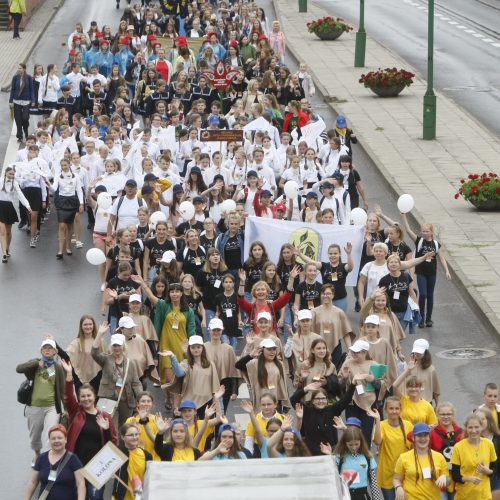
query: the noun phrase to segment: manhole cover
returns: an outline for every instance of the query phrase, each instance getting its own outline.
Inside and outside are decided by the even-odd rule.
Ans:
[[[482,359],[492,357],[496,355],[496,351],[490,349],[474,348],[468,348],[464,347],[464,348],[451,349],[438,352],[437,356],[441,358],[448,359],[468,360],[477,359]]]

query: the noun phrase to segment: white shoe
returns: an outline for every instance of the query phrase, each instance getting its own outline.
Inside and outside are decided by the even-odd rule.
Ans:
[[[84,245],[83,244],[81,241],[76,241],[76,248],[79,249],[83,248]]]
[[[72,244],[75,244],[76,242],[76,238],[72,238],[71,241]]]

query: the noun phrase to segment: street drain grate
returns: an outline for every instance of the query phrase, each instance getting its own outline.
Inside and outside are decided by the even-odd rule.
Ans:
[[[469,348],[465,347],[463,348],[451,349],[438,352],[436,355],[441,358],[447,359],[464,360],[468,360],[483,359],[495,356],[497,354],[496,351],[490,349],[474,348]]]

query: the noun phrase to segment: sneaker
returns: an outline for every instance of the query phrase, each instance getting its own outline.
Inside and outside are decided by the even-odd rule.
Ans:
[[[7,255],[3,255],[2,259],[2,263],[7,263],[8,261]]]
[[[37,232],[34,238],[32,238],[36,241],[34,242],[37,242],[40,236],[40,232],[38,230]]]
[[[426,327],[432,327],[433,325],[433,321],[431,320],[427,320],[425,323]]]
[[[79,249],[83,248],[84,245],[83,244],[81,241],[76,241],[76,248]]]
[[[424,321],[421,321],[418,325],[419,328],[425,328],[425,324]]]
[[[18,229],[20,230],[24,228],[27,224],[27,222],[25,221],[21,221],[18,225]]]
[[[31,239],[30,242],[30,247],[32,248],[36,248],[36,241],[35,239]]]
[[[73,244],[75,244],[77,240],[75,239],[77,238],[72,237],[71,242]]]
[[[356,303],[355,306],[354,310],[356,311],[354,312],[359,312],[361,311],[361,307],[359,303]]]
[[[62,253],[58,253],[57,255],[56,253],[56,258],[57,260],[61,260],[63,259],[63,255]]]

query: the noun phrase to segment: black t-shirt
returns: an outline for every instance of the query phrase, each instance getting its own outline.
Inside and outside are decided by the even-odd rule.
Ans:
[[[281,281],[281,288],[283,291],[287,290],[290,273],[294,266],[292,264],[288,265],[284,263],[277,267],[277,271]],[[299,276],[294,280],[294,290],[299,283]],[[297,264],[301,271],[303,267]]]
[[[209,249],[215,246],[216,237],[215,235],[213,239],[210,239],[204,234],[200,236],[200,245],[204,247],[204,248],[207,253]]]
[[[182,263],[182,270],[184,274],[190,274],[196,278],[197,274],[202,268],[206,260],[206,255],[203,247],[199,246],[195,251],[186,246],[182,251],[178,252],[177,257],[177,261]]]
[[[187,302],[190,308],[193,309],[194,312],[201,320],[201,316],[199,312],[199,305],[202,301],[202,297],[200,296],[195,297],[191,295],[185,295],[187,300]]]
[[[114,246],[116,247],[111,248],[106,255],[108,259],[112,260],[113,264],[116,265],[119,263],[119,246]],[[129,262],[132,266],[134,266],[135,260],[137,257],[135,254],[136,249],[132,245],[128,245],[130,246],[131,256]]]
[[[309,284],[304,281],[297,286],[294,292],[300,296],[300,304],[299,309],[311,309],[317,307],[321,304],[320,297],[321,290],[322,284],[317,281],[316,280],[313,284]]]
[[[79,458],[83,465],[85,465],[93,458],[95,454],[99,452],[102,446],[101,443],[101,432],[96,420],[97,414],[85,413],[85,423],[80,432],[76,442],[74,451]]]
[[[134,256],[140,260],[142,266],[142,262],[144,250],[144,244],[141,240],[137,239],[136,241],[130,243],[130,245],[131,251]]]
[[[361,270],[364,266],[367,263],[375,260],[374,256],[367,255],[367,247],[368,243],[365,239],[363,246],[360,264],[359,270]],[[370,233],[371,235],[371,245],[372,245],[378,242],[384,242],[386,238],[384,231],[380,229],[380,231],[374,233]]]
[[[424,255],[428,252],[438,252],[441,246],[438,242],[434,240],[428,241],[423,239],[419,236],[416,237],[415,244],[416,249],[415,256],[420,257]],[[433,256],[429,262],[425,261],[415,267],[415,273],[427,276],[431,276],[436,275],[437,271],[437,261],[436,259],[437,255]]]
[[[156,261],[161,259],[164,252],[170,250],[175,252],[176,249],[172,241],[168,240],[162,243],[159,243],[156,238],[148,240],[144,243],[145,247],[149,249],[149,266],[151,267],[155,266],[159,267],[159,263],[158,265]]]
[[[231,296],[227,296],[223,293],[218,294],[215,298],[215,301],[218,314],[224,325],[224,333],[231,337],[241,336],[241,332],[239,330],[238,320],[239,306],[237,302],[237,295],[234,291]]]
[[[145,240],[144,239],[147,234],[152,228],[152,226],[148,224],[146,226],[142,226],[138,225],[137,228],[137,238],[141,240]]]
[[[228,239],[224,247],[224,260],[229,269],[233,270],[241,268],[241,255],[244,249],[240,247],[239,238],[236,236]]]
[[[349,193],[351,205],[351,209],[359,206],[359,194],[356,185],[357,182],[361,181],[361,177],[356,169],[351,169],[346,179],[346,176],[344,176],[344,187],[347,179],[347,189]],[[339,170],[341,173],[343,172]]]
[[[130,278],[126,281],[122,280],[116,277],[108,282],[108,288],[116,290],[118,295],[126,293],[130,295],[136,291],[141,286]],[[128,312],[129,302],[129,297],[116,301],[110,305],[109,310],[109,315],[120,318],[122,316],[122,312]]]
[[[385,287],[390,301],[390,306],[393,312],[406,312],[408,303],[410,283],[413,281],[410,275],[405,272],[401,272],[399,277],[394,277],[388,274],[381,278],[378,287]]]
[[[118,272],[118,265],[113,265],[115,266],[110,267],[106,275],[106,282],[110,282],[111,280],[112,279],[116,277]],[[138,273],[134,266],[132,266],[132,269],[131,274],[133,275],[138,274]]]
[[[246,280],[245,289],[246,292],[251,292],[252,288],[254,284],[261,280],[262,274],[263,263],[257,263],[253,265],[248,265],[246,262],[243,266],[244,271],[245,270],[247,278]]]
[[[346,297],[347,295],[345,284],[347,278],[348,272],[345,268],[346,264],[340,262],[338,266],[333,266],[328,262],[322,262],[321,274],[323,282],[323,284],[331,283],[334,288],[334,299],[341,299]]]
[[[203,297],[203,305],[208,309],[215,311],[216,307],[215,300],[216,295],[222,291],[222,277],[223,273],[216,271],[207,272],[200,270],[196,277],[196,282],[202,293]]]
[[[279,297],[280,291],[275,291],[271,286],[271,289],[268,296],[268,301],[272,301],[271,302],[275,300]]]
[[[399,255],[401,261],[405,260],[407,255],[407,254],[412,252],[411,248],[403,241],[402,241],[397,245],[392,244],[389,240],[385,240],[388,247],[389,252],[388,255],[395,253]]]
[[[186,232],[190,229],[195,229],[200,233],[204,230],[203,223],[204,222],[196,221],[193,225],[189,222],[183,222],[176,227],[176,232],[177,236],[184,236]]]

